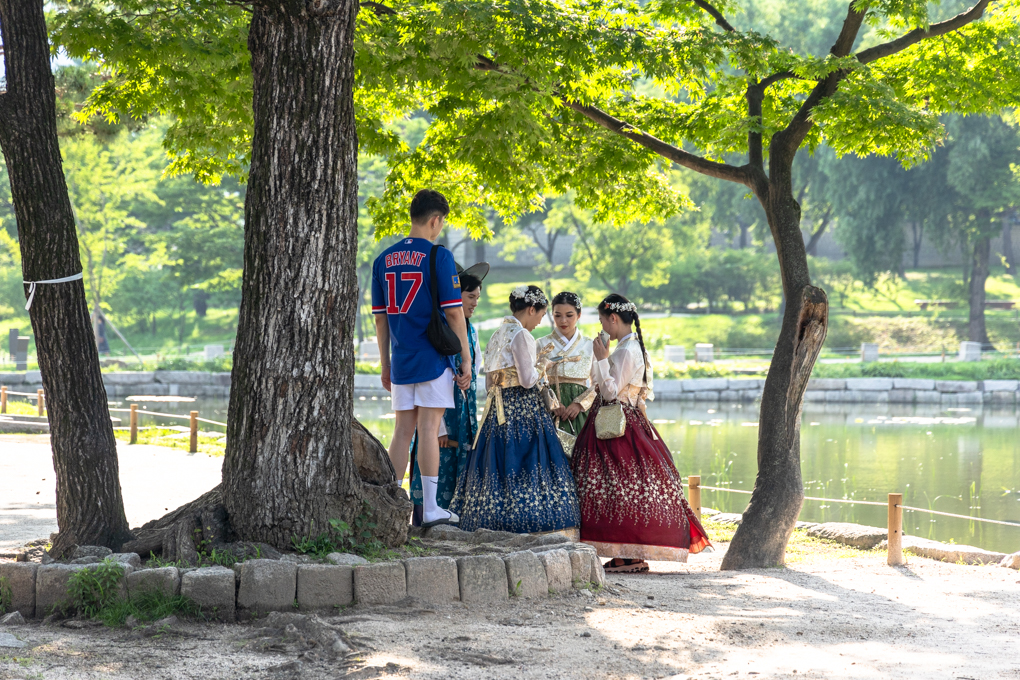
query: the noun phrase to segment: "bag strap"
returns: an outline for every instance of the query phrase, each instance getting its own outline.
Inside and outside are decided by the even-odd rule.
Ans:
[[[438,281],[436,266],[436,259],[437,252],[440,247],[440,244],[434,244],[431,249],[430,254],[430,285],[433,303],[433,311],[439,311]]]

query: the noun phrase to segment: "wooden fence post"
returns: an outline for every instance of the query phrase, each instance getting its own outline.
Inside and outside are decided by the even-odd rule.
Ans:
[[[37,389],[37,408],[38,416],[40,417],[44,416],[45,412],[45,397],[43,389]]]
[[[902,549],[902,503],[903,497],[902,493],[889,493],[888,498],[888,564],[893,566],[905,564]]]
[[[137,444],[138,422],[138,417],[137,404],[130,404],[130,444]]]
[[[700,475],[693,475],[688,477],[689,483],[689,503],[698,519],[701,520],[702,514],[701,496],[700,479]]]
[[[196,453],[198,445],[198,411],[190,411],[190,441],[189,452]]]
[[[7,413],[7,387],[3,385],[0,389],[0,413],[5,414]]]

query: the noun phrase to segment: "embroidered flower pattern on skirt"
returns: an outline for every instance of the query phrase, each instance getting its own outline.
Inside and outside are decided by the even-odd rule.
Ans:
[[[552,531],[577,526],[579,522],[578,501],[569,463],[558,440],[551,418],[544,408],[536,388],[511,387],[501,390],[506,423],[499,425],[494,411],[490,413],[482,427],[477,446],[471,453],[466,469],[458,481],[457,492],[449,508],[461,516],[460,528],[469,531],[484,528],[518,533]]]

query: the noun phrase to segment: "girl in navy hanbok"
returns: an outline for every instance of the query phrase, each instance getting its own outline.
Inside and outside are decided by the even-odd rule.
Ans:
[[[476,442],[457,487],[457,491],[450,509],[460,516],[460,528],[469,531],[482,528],[520,533],[547,532],[577,527],[579,523],[578,501],[569,463],[539,389],[546,360],[536,357],[536,342],[530,333],[540,322],[548,305],[547,297],[537,286],[518,286],[510,295],[511,316],[507,316],[490,340],[485,353],[487,396]]]

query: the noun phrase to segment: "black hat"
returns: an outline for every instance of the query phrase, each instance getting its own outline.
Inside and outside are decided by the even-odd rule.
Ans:
[[[485,276],[488,274],[490,267],[489,263],[485,262],[481,262],[471,266],[466,269],[457,263],[456,267],[459,275],[468,275],[478,279],[480,281],[484,280]]]

